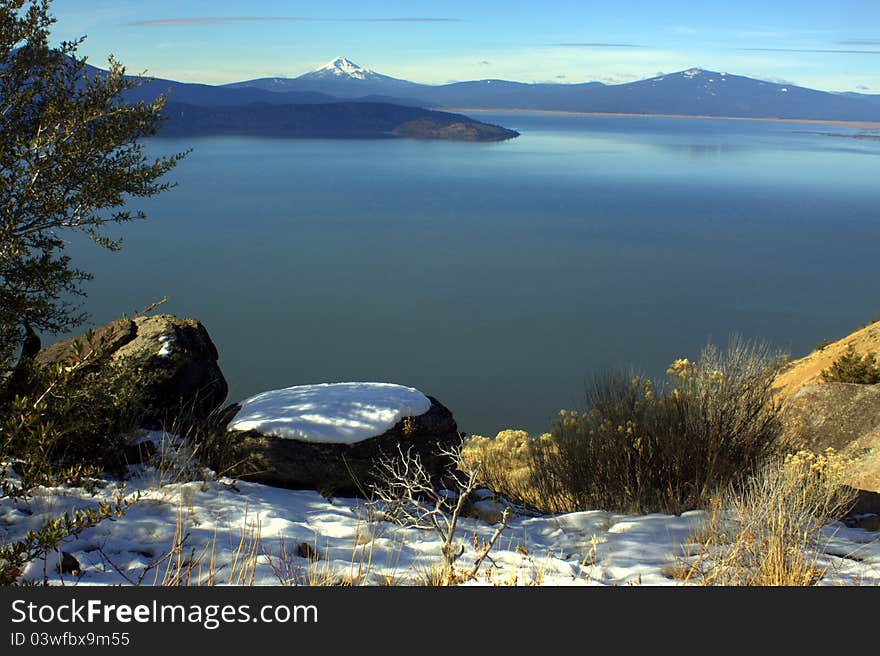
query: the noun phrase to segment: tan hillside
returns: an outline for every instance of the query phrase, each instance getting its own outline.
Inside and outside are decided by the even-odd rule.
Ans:
[[[846,352],[851,344],[859,355],[863,355],[869,352],[873,352],[880,356],[880,320],[867,326],[841,339],[830,344],[824,348],[792,362],[777,378],[776,387],[783,400],[787,399],[798,390],[807,385],[821,383],[821,372],[829,367]]]

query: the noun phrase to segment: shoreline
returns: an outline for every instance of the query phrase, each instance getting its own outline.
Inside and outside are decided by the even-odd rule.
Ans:
[[[857,129],[874,130],[880,130],[880,121],[850,121],[815,119],[801,119],[770,117],[763,118],[757,117],[716,116],[704,115],[666,114],[595,112],[585,112],[566,110],[510,109],[464,108],[452,108],[442,107],[438,111],[461,113],[482,113],[535,114],[558,115],[618,117],[633,118],[663,118],[709,120],[727,120],[769,122],[794,123],[817,125],[827,125]]]

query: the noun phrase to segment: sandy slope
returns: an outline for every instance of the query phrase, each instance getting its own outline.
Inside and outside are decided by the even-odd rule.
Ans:
[[[780,393],[782,399],[786,399],[803,386],[821,382],[821,372],[829,367],[844,354],[850,345],[854,346],[857,353],[863,355],[869,352],[873,352],[880,356],[880,320],[858,330],[818,351],[813,352],[802,358],[792,361],[788,368],[777,377],[776,387]]]

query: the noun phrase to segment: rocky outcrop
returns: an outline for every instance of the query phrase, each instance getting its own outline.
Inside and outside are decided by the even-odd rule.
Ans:
[[[861,385],[842,383],[825,383],[803,387],[787,400],[783,414],[787,445],[792,449],[808,449],[818,453],[832,447],[852,463],[847,467],[846,483],[869,494],[862,494],[860,509],[867,512],[880,512],[880,425],[880,385]]]
[[[145,427],[159,427],[172,418],[183,416],[189,419],[197,419],[207,416],[224,402],[228,391],[228,385],[218,365],[219,354],[204,326],[196,320],[179,318],[171,315],[155,315],[119,320],[100,327],[87,336],[66,339],[43,350],[36,357],[37,364],[69,363],[75,359],[77,342],[87,350],[98,347],[109,356],[109,362],[124,368],[143,383],[143,401],[148,410],[143,422]]]
[[[376,465],[384,458],[398,455],[398,446],[419,455],[425,469],[434,477],[441,478],[452,464],[442,450],[459,446],[461,439],[454,417],[450,411],[434,398],[428,397],[431,403],[429,410],[423,414],[404,418],[383,434],[351,444],[313,442],[298,439],[282,438],[261,434],[255,431],[231,431],[230,436],[247,456],[249,473],[242,475],[243,479],[274,486],[295,489],[314,489],[328,496],[368,496],[370,484],[375,483]],[[234,405],[228,411],[231,418],[238,410]]]

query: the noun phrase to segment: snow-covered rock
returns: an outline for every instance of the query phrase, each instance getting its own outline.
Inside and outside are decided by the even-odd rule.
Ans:
[[[452,463],[441,452],[459,444],[460,436],[452,413],[436,400],[413,388],[386,383],[368,383],[358,382],[299,386],[267,392],[253,397],[230,409],[232,417],[226,430],[248,456],[246,479],[281,487],[319,490],[329,495],[362,495],[374,480],[376,463],[383,458],[397,456],[398,448],[411,449],[419,455],[428,473],[440,477]]]
[[[414,388],[385,383],[335,383],[297,386],[263,393],[243,401],[238,412],[227,427],[234,431],[255,431],[265,436],[325,443],[353,444],[383,434],[404,418],[422,415],[430,409],[431,401],[422,393]]]

